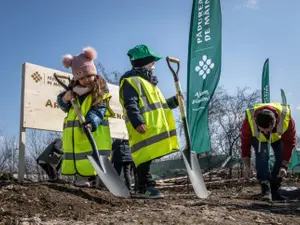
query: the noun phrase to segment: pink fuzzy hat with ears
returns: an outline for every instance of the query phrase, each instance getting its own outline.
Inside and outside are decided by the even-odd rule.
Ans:
[[[93,61],[97,57],[97,53],[95,49],[91,47],[85,47],[80,55],[74,56],[73,56],[69,54],[63,56],[62,61],[64,67],[68,69],[70,66],[72,69],[72,73],[74,77],[74,80],[78,80],[86,76],[91,75],[97,75],[97,72],[96,67]]]

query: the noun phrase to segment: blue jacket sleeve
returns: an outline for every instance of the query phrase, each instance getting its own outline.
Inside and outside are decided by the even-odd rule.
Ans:
[[[91,123],[92,127],[92,132],[94,132],[98,127],[99,126],[103,123],[105,115],[107,108],[107,104],[105,103],[100,103],[99,105],[93,106],[87,114],[85,120],[86,118],[86,123]],[[109,89],[107,87],[104,91],[105,93],[109,93]]]
[[[167,103],[170,109],[174,109],[178,106],[178,102],[176,96],[174,96],[166,100]]]
[[[94,132],[102,123],[104,119],[105,113],[107,108],[106,104],[100,104],[91,108],[91,109],[87,114],[85,120],[86,118],[86,123],[91,123],[92,127],[92,132]]]
[[[124,108],[126,109],[127,115],[129,120],[133,126],[135,128],[142,124],[145,124],[145,122],[140,111],[138,106],[139,100],[137,92],[135,90],[129,83],[125,82],[124,83],[122,87],[122,93],[124,104]]]
[[[98,104],[90,109],[90,110],[87,114],[85,120],[86,118],[86,123],[91,123],[92,127],[92,132],[94,132],[102,123],[104,119],[105,113],[107,108],[106,104]]]
[[[64,103],[62,99],[62,98],[66,92],[65,90],[64,92],[60,93],[57,97],[57,103],[61,110],[62,110],[67,113],[68,113],[71,107],[71,103]]]

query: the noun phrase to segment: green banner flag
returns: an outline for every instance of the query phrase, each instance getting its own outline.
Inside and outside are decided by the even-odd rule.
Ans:
[[[210,152],[210,138],[208,122],[208,106],[220,79],[221,67],[221,51],[222,29],[222,18],[220,0],[194,0],[193,3],[191,16],[189,40],[188,59],[187,92],[187,117],[191,136],[192,150],[198,153]]]
[[[282,102],[283,104],[287,104],[286,96],[284,91],[285,90],[281,89],[281,94]]]
[[[263,66],[262,77],[262,83],[261,91],[262,103],[270,103],[270,93],[269,76],[269,59],[267,58]],[[270,147],[268,144],[268,151],[270,155]]]
[[[262,103],[270,103],[270,93],[269,76],[269,59],[266,59],[266,60],[263,67],[262,78],[262,85],[261,89],[262,93]]]

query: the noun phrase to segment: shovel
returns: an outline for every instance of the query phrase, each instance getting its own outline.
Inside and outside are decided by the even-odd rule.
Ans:
[[[206,187],[202,174],[199,163],[197,158],[196,153],[191,151],[191,143],[189,130],[187,121],[186,116],[181,87],[179,82],[179,78],[178,74],[180,66],[180,60],[172,57],[167,57],[166,59],[168,66],[172,73],[175,82],[176,92],[178,96],[178,101],[180,112],[182,122],[184,131],[186,143],[186,148],[182,152],[180,149],[187,171],[188,175],[192,184],[194,190],[196,194],[199,198],[207,198],[209,194]],[[177,64],[177,68],[176,72],[172,67],[170,63],[174,63]]]
[[[88,155],[87,157],[93,167],[103,183],[112,194],[118,197],[122,197],[126,198],[130,196],[130,193],[124,182],[123,182],[118,174],[109,160],[107,156],[99,155],[96,143],[90,129],[85,126],[85,118],[82,114],[80,107],[77,104],[74,97],[71,101],[72,106],[76,113],[80,123],[89,141],[92,148],[92,155]],[[65,84],[58,78],[66,78],[65,76],[61,76],[54,73],[55,80],[66,90],[71,89]]]

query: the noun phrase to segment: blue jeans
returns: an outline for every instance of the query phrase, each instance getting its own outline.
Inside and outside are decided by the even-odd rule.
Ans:
[[[256,162],[257,180],[262,181],[266,181],[266,180],[270,181],[271,185],[274,189],[278,189],[282,180],[282,179],[277,177],[278,174],[283,160],[283,146],[281,140],[278,141],[271,144],[274,154],[275,158],[275,162],[273,166],[273,167],[272,171],[270,167],[269,154],[268,147],[268,143],[264,142],[261,143],[260,152],[258,152],[259,145],[259,141],[255,138],[253,138],[252,143],[252,145],[255,151],[256,158]]]

